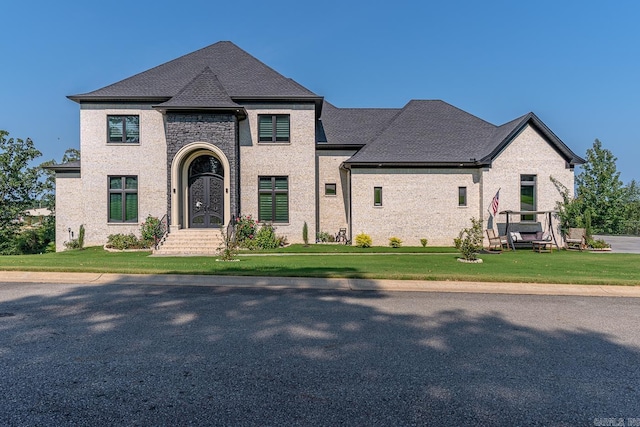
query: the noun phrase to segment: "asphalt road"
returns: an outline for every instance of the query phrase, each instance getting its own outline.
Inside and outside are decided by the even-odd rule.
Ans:
[[[457,426],[526,425],[565,426],[586,425],[640,425],[640,306],[637,298],[542,296],[316,290],[238,289],[188,286],[0,284],[0,425],[302,425],[437,425]]]

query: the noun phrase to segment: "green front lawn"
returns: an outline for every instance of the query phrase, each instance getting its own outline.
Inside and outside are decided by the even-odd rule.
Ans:
[[[244,251],[239,262],[216,262],[215,257],[149,257],[147,252],[119,253],[109,253],[99,248],[50,254],[0,257],[0,270],[48,271],[174,274],[205,274],[263,276],[377,278],[400,279],[556,283],[592,284],[597,285],[640,285],[640,255],[559,251],[541,254],[526,250],[496,254],[481,255],[484,264],[464,264],[456,261],[457,255],[451,248],[428,248],[432,253],[422,248],[412,248],[422,253],[408,253],[388,248],[361,249],[352,247],[324,245],[313,245],[308,248],[278,250],[282,256]],[[325,246],[330,253],[312,253]],[[400,248],[406,251],[410,248]]]

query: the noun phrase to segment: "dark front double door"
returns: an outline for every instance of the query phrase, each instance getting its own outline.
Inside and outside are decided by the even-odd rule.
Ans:
[[[224,222],[224,190],[223,177],[205,175],[203,176],[194,177],[190,180],[189,191],[189,221],[190,227],[199,228],[221,227]]]

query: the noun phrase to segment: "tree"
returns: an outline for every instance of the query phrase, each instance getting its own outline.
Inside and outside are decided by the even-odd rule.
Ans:
[[[582,172],[576,177],[578,199],[581,204],[582,213],[589,209],[593,228],[596,233],[606,233],[617,234],[621,232],[624,218],[624,200],[625,192],[616,167],[616,158],[610,150],[602,148],[602,143],[596,138],[592,148],[587,150],[586,162],[582,167]]]
[[[29,166],[32,161],[42,154],[36,149],[31,139],[24,140],[20,139],[8,138],[9,132],[0,129],[0,254],[17,253],[16,236],[20,226],[18,220],[37,198],[41,192],[43,187],[40,177],[42,172],[40,168]]]
[[[640,234],[640,185],[633,179],[624,189],[624,204],[625,208],[624,213],[624,223],[622,232],[626,234],[632,234],[636,235]]]

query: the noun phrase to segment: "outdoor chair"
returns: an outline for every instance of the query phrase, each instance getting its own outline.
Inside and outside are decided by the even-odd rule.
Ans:
[[[348,244],[347,233],[346,235],[347,229],[345,228],[340,228],[338,233],[336,234],[335,238],[335,242],[346,244]]]
[[[565,242],[567,250],[574,250],[576,249],[581,251],[586,248],[586,236],[584,228],[569,228],[568,233],[565,238]]]
[[[509,249],[509,244],[508,240],[506,236],[500,236],[492,229],[487,229],[486,231],[489,242],[489,250],[496,250],[501,251],[504,249]]]

